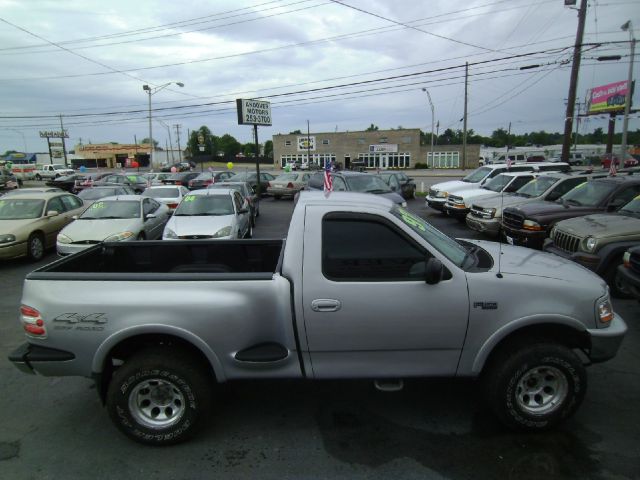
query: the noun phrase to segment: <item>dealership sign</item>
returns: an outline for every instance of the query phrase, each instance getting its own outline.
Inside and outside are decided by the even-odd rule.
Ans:
[[[315,136],[303,136],[301,137],[297,137],[297,150],[302,151],[315,150],[316,146],[316,141]]]
[[[241,125],[255,125],[268,126],[272,125],[270,102],[260,100],[246,99],[237,99],[236,102],[237,106],[238,124]]]
[[[66,130],[61,130],[63,131],[40,131],[38,135],[42,138],[69,138],[69,136]]]
[[[398,145],[396,144],[379,144],[377,145],[370,145],[369,148],[369,152],[374,153],[394,153],[398,152]]]
[[[588,114],[595,114],[613,112],[623,110],[625,106],[626,100],[629,90],[627,81],[621,81],[593,88],[590,92],[588,102],[589,103]]]

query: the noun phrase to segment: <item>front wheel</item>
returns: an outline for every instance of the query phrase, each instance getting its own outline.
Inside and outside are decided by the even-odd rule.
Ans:
[[[29,238],[27,242],[27,253],[30,259],[34,261],[38,261],[43,258],[45,249],[44,245],[44,241],[42,235],[37,233],[33,233]]]
[[[114,374],[109,385],[106,402],[111,419],[123,433],[140,443],[152,445],[165,445],[174,444],[187,440],[196,432],[211,411],[211,388],[209,379],[204,368],[200,367],[197,361],[188,355],[167,354],[163,349],[150,349],[138,353],[125,362]]]
[[[38,173],[37,175],[36,173],[35,178],[37,181],[41,181],[42,179],[42,178]]]
[[[521,348],[507,352],[495,358],[485,374],[486,397],[495,414],[507,426],[514,429],[537,431],[553,428],[575,412],[585,396],[587,382],[585,367],[575,353],[565,346],[549,343],[538,343],[530,345],[522,344]]]

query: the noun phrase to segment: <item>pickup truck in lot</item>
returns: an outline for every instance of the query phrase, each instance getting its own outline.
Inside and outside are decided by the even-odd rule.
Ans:
[[[38,165],[34,173],[35,179],[39,181],[43,179],[52,179],[57,178],[61,176],[71,175],[76,173],[73,169],[67,168],[61,164],[45,164],[41,165]]]
[[[606,284],[598,276],[569,260],[542,252],[490,242],[453,240],[416,215],[382,196],[347,192],[302,192],[294,209],[286,240],[256,240],[102,243],[27,274],[19,315],[28,340],[8,357],[22,371],[49,376],[92,376],[114,424],[125,434],[142,443],[160,445],[180,442],[191,436],[213,410],[214,384],[239,379],[305,378],[310,379],[371,378],[379,389],[401,388],[402,379],[414,377],[478,377],[490,408],[507,427],[537,431],[554,427],[577,410],[586,393],[586,364],[614,358],[628,327],[612,309]]]

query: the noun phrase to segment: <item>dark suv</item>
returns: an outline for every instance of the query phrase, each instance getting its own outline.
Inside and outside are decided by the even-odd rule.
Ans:
[[[640,194],[640,176],[630,175],[621,177],[613,177],[591,180],[578,186],[554,202],[536,202],[516,207],[505,208],[503,215],[503,227],[507,243],[541,249],[545,238],[547,238],[551,229],[558,221],[592,214],[616,211]]]

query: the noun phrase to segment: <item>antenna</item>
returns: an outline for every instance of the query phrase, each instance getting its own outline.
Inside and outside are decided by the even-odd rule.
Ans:
[[[507,171],[509,171],[511,166],[511,162],[509,158],[509,141],[511,126],[511,122],[509,122],[507,137],[506,162],[507,167]],[[502,238],[499,238],[499,246],[498,267],[498,271],[496,275],[497,278],[503,278],[501,271],[502,242]],[[505,189],[503,188],[500,195],[501,203],[500,207],[501,215],[501,226],[504,227],[504,191]]]

